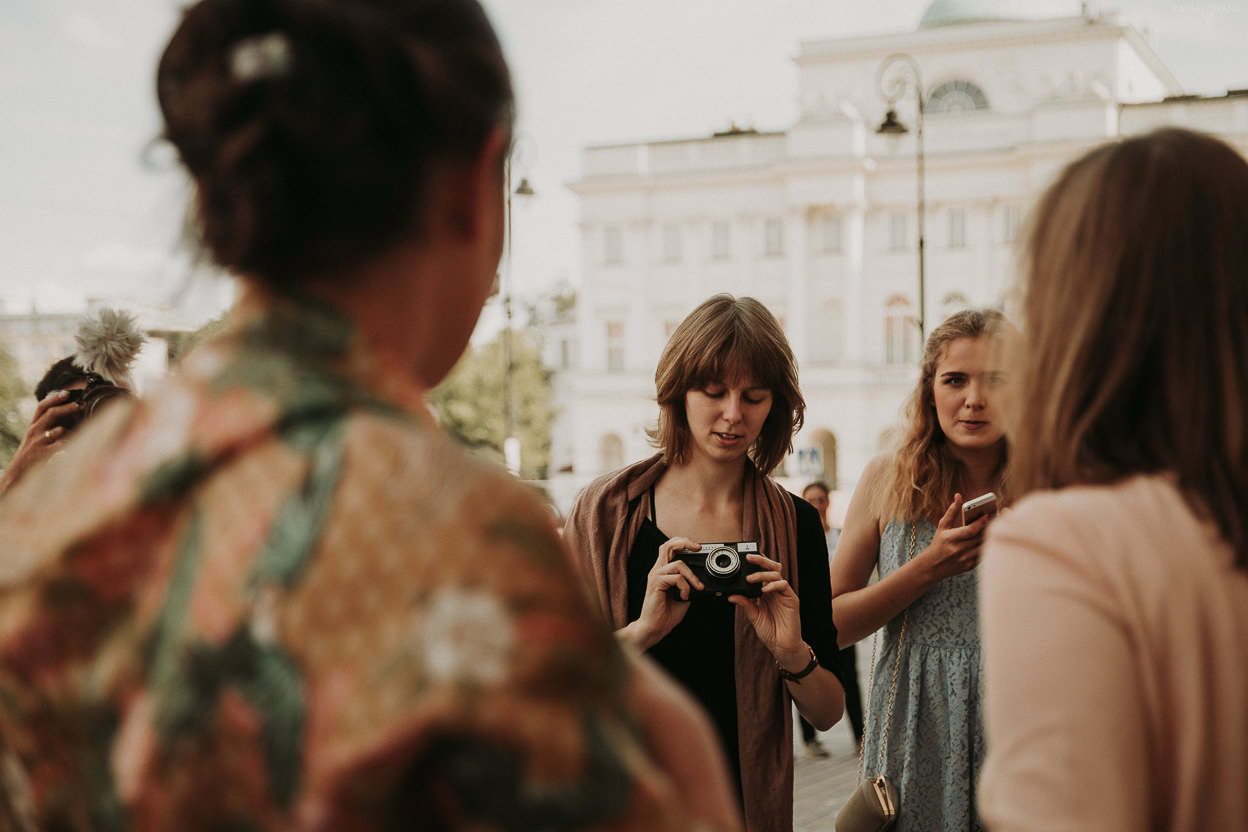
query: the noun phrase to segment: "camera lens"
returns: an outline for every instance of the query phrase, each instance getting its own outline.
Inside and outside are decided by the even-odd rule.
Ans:
[[[81,398],[81,410],[83,418],[93,415],[102,406],[116,397],[124,397],[132,395],[127,390],[108,383],[102,383],[85,389]]]
[[[706,568],[709,573],[721,577],[733,575],[738,569],[740,561],[736,551],[728,547],[719,547],[706,557]]]

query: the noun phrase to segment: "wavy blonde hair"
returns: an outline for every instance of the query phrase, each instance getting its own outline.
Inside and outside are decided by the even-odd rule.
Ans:
[[[1170,472],[1193,512],[1213,521],[1236,552],[1239,566],[1248,569],[1248,163],[1235,149],[1213,137],[1172,127],[1100,147],[1068,166],[1041,199],[1026,231],[1024,313],[1023,383],[1015,414],[1017,442],[1010,472],[1021,493],[1082,483],[1107,483],[1135,474]]]
[[[987,337],[999,341],[1003,347],[1017,332],[1000,311],[992,309],[973,309],[956,312],[933,330],[927,340],[921,362],[919,379],[906,404],[902,433],[881,488],[874,494],[874,506],[877,517],[898,519],[908,522],[923,518],[935,524],[946,511],[954,493],[963,490],[965,477],[963,466],[950,452],[935,410],[933,387],[937,367],[950,345],[957,340]],[[1001,505],[1008,503],[1008,490],[1004,473],[1008,452],[1005,438],[1001,442],[1001,458],[995,473],[994,491]]]

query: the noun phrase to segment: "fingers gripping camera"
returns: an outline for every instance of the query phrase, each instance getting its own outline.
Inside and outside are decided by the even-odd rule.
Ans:
[[[698,551],[684,550],[675,553],[677,558],[687,563],[694,575],[702,581],[706,588],[702,591],[693,591],[690,596],[711,595],[722,597],[737,594],[748,597],[759,597],[762,593],[761,583],[747,582],[746,576],[762,570],[757,565],[747,562],[746,554],[759,554],[757,542],[738,542],[734,543],[703,543]]]
[[[99,408],[116,397],[128,397],[133,395],[130,391],[94,374],[89,374],[87,387],[69,390],[69,395],[66,402],[77,401],[81,407],[63,420],[59,423],[67,430],[71,430],[88,417],[93,416]]]

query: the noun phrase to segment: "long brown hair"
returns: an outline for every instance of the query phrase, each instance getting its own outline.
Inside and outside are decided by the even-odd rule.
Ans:
[[[1098,148],[1069,166],[1043,196],[1030,222],[1025,252],[1023,385],[1016,412],[1017,438],[1011,475],[1021,492],[1084,483],[1108,483],[1137,473],[1170,472],[1193,511],[1214,522],[1245,567],[1248,554],[1248,161],[1219,139],[1187,130],[1165,129]]]
[[[908,521],[925,518],[934,523],[944,514],[955,492],[963,488],[964,473],[962,464],[951,454],[935,410],[933,387],[937,366],[948,348],[954,341],[986,337],[1003,341],[1015,331],[1000,311],[992,309],[971,309],[955,313],[933,330],[926,342],[918,381],[907,402],[903,432],[882,488],[874,495],[875,511],[878,517]],[[1008,498],[1004,474],[1008,446],[1004,437],[1001,441],[1001,459],[995,474],[995,490],[1002,505]]]
[[[803,423],[805,403],[798,384],[797,363],[781,327],[770,311],[757,299],[718,294],[699,305],[675,330],[662,353],[656,371],[656,398],[661,410],[657,426],[648,432],[652,442],[663,451],[665,462],[678,464],[687,461],[691,439],[685,405],[686,392],[709,383],[734,381],[744,374],[771,391],[773,404],[749,456],[761,472],[769,475],[792,449],[792,437]]]

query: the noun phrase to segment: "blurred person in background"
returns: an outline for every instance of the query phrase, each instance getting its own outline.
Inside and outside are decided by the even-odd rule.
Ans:
[[[83,830],[684,829],[739,826],[724,767],[705,717],[671,681],[623,652],[595,615],[540,498],[500,469],[470,459],[436,428],[422,401],[462,353],[493,282],[504,237],[504,172],[514,112],[509,74],[495,34],[476,0],[204,0],[187,8],[160,60],[156,85],[166,133],[194,183],[192,218],[205,257],[242,278],[243,290],[225,333],[190,352],[163,386],[131,406],[109,407],[68,444],[62,463],[33,473],[0,503],[0,812],[8,828]]]
[[[1036,206],[1023,254],[1023,345],[1017,410],[1011,421],[1011,482],[1022,497],[989,531],[981,568],[988,751],[981,783],[981,813],[991,830],[1231,830],[1248,826],[1248,556],[1248,161],[1220,139],[1184,130],[1166,129],[1098,147],[1066,168]]]
[[[856,646],[852,644],[841,649],[838,654],[844,687],[845,709],[856,743],[860,745],[863,737],[863,710],[857,672]],[[835,557],[841,530],[831,525],[828,515],[831,504],[831,490],[825,481],[813,481],[804,488],[801,496],[819,512],[828,546],[829,565]],[[808,756],[819,758],[827,756],[827,752],[818,741],[814,727],[799,715],[799,724]]]
[[[123,311],[104,309],[81,322],[75,336],[77,349],[74,354],[55,362],[45,373],[35,387],[36,407],[21,443],[8,465],[0,475],[0,496],[30,471],[59,451],[63,443],[83,420],[91,417],[116,397],[133,395],[134,385],[131,370],[145,339],[137,327],[134,317]]]

